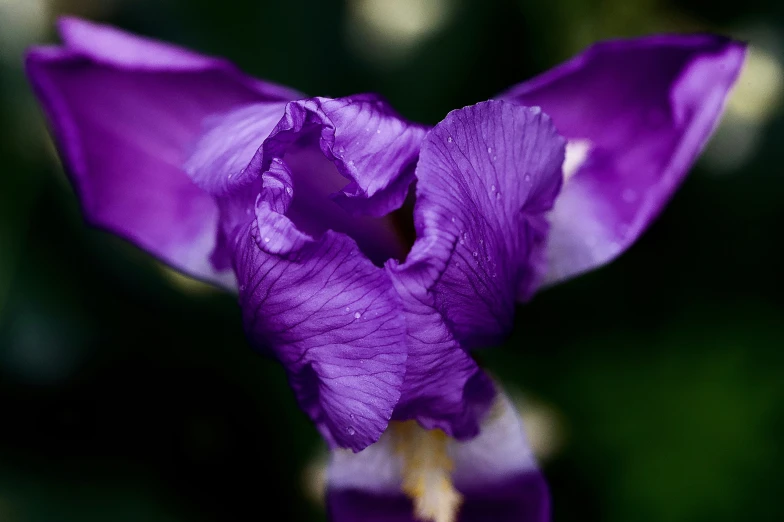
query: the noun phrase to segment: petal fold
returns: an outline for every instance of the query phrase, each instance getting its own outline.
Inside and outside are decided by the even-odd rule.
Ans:
[[[559,131],[570,141],[563,173],[568,178],[550,216],[551,230],[548,241],[546,284],[552,284],[609,262],[631,245],[659,213],[699,154],[719,119],[728,93],[737,79],[745,54],[745,44],[720,37],[707,35],[664,35],[637,39],[610,41],[597,44],[571,60],[538,77],[512,88],[500,97],[524,105],[537,105],[550,115]]]
[[[313,132],[317,135],[318,145],[325,157],[331,161],[347,183],[332,195],[333,199],[350,213],[357,215],[383,216],[401,206],[413,179],[413,169],[426,128],[402,120],[388,103],[376,95],[366,94],[339,99],[315,98],[294,102],[288,105],[285,115],[264,145],[264,155],[261,161],[261,169],[265,171],[273,158],[282,158],[290,148],[292,143]]]
[[[193,184],[182,168],[201,132],[204,118],[250,103],[280,103],[297,94],[292,91],[251,79],[226,62],[136,36],[106,26],[66,17],[58,24],[65,46],[32,48],[26,58],[27,74],[43,107],[66,170],[73,182],[80,199],[86,219],[92,224],[122,236],[173,266],[195,277],[231,286],[234,276],[213,267],[209,256],[215,247],[218,227],[218,209],[212,197]]]

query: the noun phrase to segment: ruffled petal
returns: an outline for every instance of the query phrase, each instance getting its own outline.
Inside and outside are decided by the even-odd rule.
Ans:
[[[415,221],[418,238],[405,263],[397,269],[416,286],[428,288],[433,300],[433,305],[446,320],[448,327],[464,346],[495,342],[511,328],[516,296],[529,293],[540,268],[537,255],[547,230],[544,214],[551,208],[561,183],[560,171],[564,152],[564,141],[556,132],[549,118],[536,108],[531,109],[500,101],[491,101],[454,111],[433,129],[424,142],[416,174],[418,182]]]
[[[509,400],[500,395],[493,408],[483,420],[479,436],[466,442],[450,441],[446,447],[454,467],[451,479],[462,499],[455,522],[548,522],[550,518],[550,503],[546,483],[538,470],[524,433],[522,424]],[[327,508],[332,522],[357,522],[370,520],[382,522],[417,522],[421,519],[414,516],[414,503],[402,491],[406,465],[400,450],[400,443],[392,427],[377,443],[357,454],[339,451],[333,453],[329,466],[327,480]]]
[[[601,43],[547,73],[510,89],[502,98],[526,105],[537,105],[550,115],[559,131],[569,140],[564,172],[568,179],[550,216],[551,229],[548,241],[546,283],[553,283],[609,262],[632,244],[658,214],[699,154],[720,117],[727,95],[737,78],[745,56],[745,44],[715,36],[703,35],[682,36],[670,35]]]
[[[283,162],[275,162],[264,176],[264,191],[257,201],[254,220],[247,226],[237,230],[233,241],[235,270],[239,283],[240,301],[248,334],[253,344],[269,348],[284,365],[301,407],[314,421],[330,444],[358,451],[375,442],[384,430],[399,399],[406,361],[405,325],[399,313],[399,300],[386,273],[365,257],[353,240],[344,234],[328,231],[315,239],[302,232],[284,215],[292,194],[290,176]]]
[[[364,112],[379,107],[360,96],[360,101],[319,99],[294,102],[285,107],[285,115],[270,133],[276,113],[268,104],[249,104],[210,119],[185,168],[196,184],[215,197],[220,208],[221,242],[230,256],[215,264],[231,263],[237,276],[245,325],[252,344],[269,351],[283,363],[302,409],[312,418],[330,445],[360,450],[377,440],[387,425],[400,396],[407,358],[406,331],[400,300],[386,270],[373,264],[366,252],[373,249],[393,251],[397,244],[389,222],[368,217],[353,217],[328,196],[351,182],[368,188],[355,196],[355,200],[371,199],[385,192],[384,199],[404,197],[411,179],[408,171],[419,149],[399,136],[408,134],[402,121],[394,122],[389,114],[382,133],[364,131],[345,144],[361,158],[362,151],[378,149],[378,162],[388,157],[385,168],[354,170],[332,155],[339,136],[346,140],[343,126],[367,119]],[[335,108],[333,112],[310,117],[323,106]],[[385,135],[389,138],[382,152],[376,142]],[[400,177],[409,179],[404,185],[396,182]],[[392,128],[401,130],[395,138]],[[351,115],[338,117],[345,110]]]
[[[425,427],[438,428],[459,439],[476,435],[479,420],[495,395],[492,385],[464,348],[497,339],[511,328],[516,295],[529,289],[538,269],[537,258],[546,229],[544,214],[551,206],[561,182],[560,169],[563,157],[563,140],[557,136],[549,119],[538,111],[503,102],[486,102],[450,113],[425,139],[417,169],[417,196],[414,219],[418,238],[404,264],[388,263],[387,267],[404,304],[409,346],[408,369],[395,419],[415,418]]]
[[[218,209],[212,197],[193,184],[182,168],[202,130],[204,118],[250,103],[279,103],[296,94],[292,91],[246,77],[230,64],[104,26],[74,19],[63,19],[59,25],[66,46],[33,48],[27,56],[27,73],[46,114],[66,170],[74,183],[87,219],[90,223],[124,237],[175,267],[195,277],[231,285],[233,276],[212,266],[210,255],[215,248],[218,225]]]
[[[413,180],[413,169],[426,128],[406,122],[379,96],[367,94],[339,99],[315,98],[289,103],[285,115],[265,144],[261,168],[266,169],[273,158],[280,158],[289,151],[293,142],[311,133],[318,135],[318,145],[324,156],[333,162],[337,170],[344,178],[343,185],[330,196],[349,213],[357,215],[383,216],[400,207],[405,199],[408,187]]]

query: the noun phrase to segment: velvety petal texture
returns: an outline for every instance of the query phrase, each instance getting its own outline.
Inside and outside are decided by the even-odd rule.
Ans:
[[[548,241],[546,283],[553,283],[609,262],[632,244],[658,214],[695,160],[717,123],[729,91],[737,78],[745,56],[745,47],[742,43],[711,35],[665,35],[637,39],[609,41],[597,44],[571,60],[534,79],[511,88],[501,98],[525,105],[536,105],[551,116],[559,132],[569,140],[564,168],[567,180],[550,217],[551,229]]]
[[[564,142],[556,133],[548,117],[539,111],[500,101],[486,102],[451,112],[424,140],[416,173],[417,181],[415,223],[418,238],[404,264],[387,264],[405,307],[409,348],[408,370],[396,418],[416,418],[423,426],[439,428],[460,439],[476,435],[482,409],[493,397],[492,384],[463,349],[496,340],[511,329],[516,295],[528,292],[541,267],[537,256],[547,229],[544,215],[551,208],[561,183]]]
[[[550,503],[546,484],[537,467],[524,433],[522,424],[512,404],[500,394],[493,407],[482,421],[480,435],[466,442],[448,441],[446,451],[452,465],[451,481],[462,498],[457,513],[456,522],[545,522],[550,520]],[[328,470],[327,508],[332,522],[418,522],[414,502],[402,492],[405,477],[412,472],[400,450],[407,442],[395,434],[394,427],[375,444],[358,454],[342,451],[334,452]],[[428,460],[428,455],[422,455],[422,460]]]
[[[247,77],[227,62],[81,20],[65,18],[58,24],[65,46],[33,48],[26,57],[27,73],[46,113],[66,170],[74,183],[88,222],[126,238],[175,267],[191,275],[232,286],[233,274],[215,269],[208,259],[215,247],[218,227],[218,209],[212,197],[193,184],[182,168],[202,130],[205,118],[248,103],[279,103],[299,96],[293,91]]]

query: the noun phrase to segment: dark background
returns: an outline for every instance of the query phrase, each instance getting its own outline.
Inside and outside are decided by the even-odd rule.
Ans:
[[[179,277],[127,243],[85,226],[21,71],[21,51],[31,43],[56,41],[51,24],[58,13],[72,13],[232,59],[248,72],[317,95],[339,96],[364,91],[380,91],[408,118],[435,124],[450,110],[480,101],[563,60],[595,40],[663,31],[717,31],[750,40],[754,50],[717,137],[660,219],[626,255],[608,267],[545,292],[518,310],[517,330],[507,345],[481,355],[486,364],[519,398],[552,490],[556,522],[696,522],[781,521],[784,486],[784,339],[781,261],[784,120],[781,116],[784,4],[777,0],[715,1],[605,0],[351,0],[221,1],[205,0],[0,0],[0,522],[114,521],[224,521],[247,520],[324,520],[317,493],[323,446],[308,420],[298,411],[279,365],[254,353],[245,343],[235,298]]]

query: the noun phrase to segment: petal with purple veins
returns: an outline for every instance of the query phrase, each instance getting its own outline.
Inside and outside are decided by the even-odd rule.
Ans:
[[[417,169],[417,199],[414,218],[418,238],[405,263],[396,269],[416,286],[428,288],[438,310],[459,342],[468,347],[495,341],[511,328],[515,299],[530,292],[540,272],[541,245],[547,233],[545,215],[550,209],[561,185],[560,171],[564,153],[564,141],[556,132],[549,118],[536,108],[527,108],[504,102],[484,102],[451,113],[431,131],[424,143]]]
[[[417,169],[417,199],[415,209],[415,225],[418,238],[404,264],[388,263],[387,267],[402,299],[408,328],[409,359],[403,394],[394,418],[399,420],[412,418],[429,428],[439,428],[457,438],[473,437],[478,432],[478,421],[495,395],[492,385],[465,349],[501,337],[511,328],[516,295],[527,292],[540,272],[539,257],[546,228],[544,213],[550,209],[561,182],[560,169],[563,158],[563,141],[556,133],[548,118],[539,111],[504,102],[486,102],[450,113],[425,139]]]
[[[246,330],[253,345],[268,350],[282,362],[301,406],[331,445],[345,447],[358,451],[377,440],[386,427],[399,400],[407,361],[406,326],[400,312],[401,302],[387,271],[371,262],[367,251],[384,250],[394,253],[396,246],[389,223],[375,218],[352,216],[329,196],[352,181],[379,188],[358,193],[357,198],[371,199],[380,192],[400,191],[391,197],[405,196],[407,186],[396,181],[405,176],[418,151],[406,140],[399,141],[389,132],[385,155],[395,160],[374,171],[340,171],[331,154],[334,136],[344,136],[343,127],[322,114],[313,119],[301,107],[333,106],[351,112],[354,121],[362,121],[364,112],[376,106],[349,100],[294,101],[285,108],[286,115],[270,134],[272,113],[267,104],[246,105],[209,120],[186,168],[196,183],[217,198],[221,213],[222,243],[236,274]],[[378,132],[353,135],[350,146],[358,153],[377,147]],[[407,124],[387,118],[387,127],[405,129]],[[379,183],[370,174],[383,177]]]
[[[302,409],[313,419],[329,443],[359,451],[376,440],[385,429],[399,398],[406,362],[405,325],[399,313],[399,300],[386,273],[367,259],[353,240],[346,235],[329,231],[314,239],[297,230],[294,224],[265,199],[260,197],[253,222],[238,230],[232,244],[235,250],[234,268],[237,275],[246,330],[253,344],[269,348],[284,365]]]

